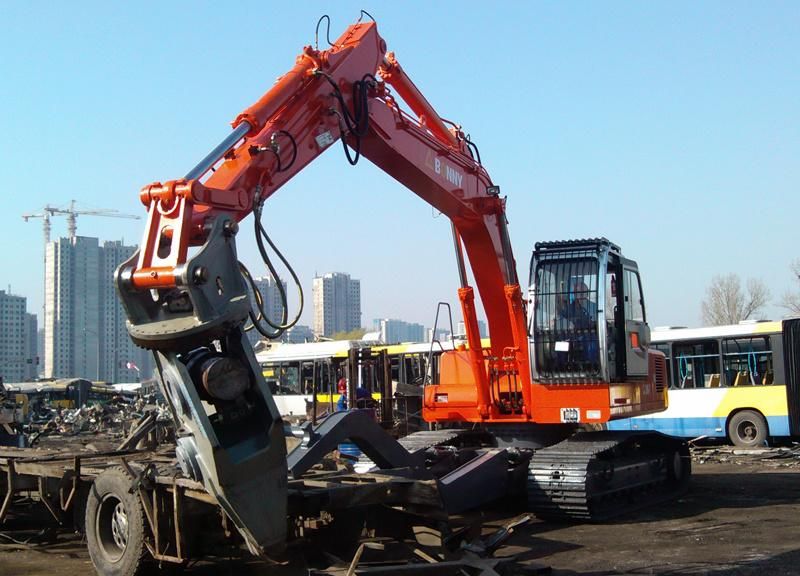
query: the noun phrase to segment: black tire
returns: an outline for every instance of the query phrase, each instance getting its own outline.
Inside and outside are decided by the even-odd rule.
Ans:
[[[85,527],[88,551],[97,573],[106,576],[137,576],[143,565],[146,552],[144,537],[145,522],[142,506],[137,494],[130,493],[131,479],[121,468],[112,468],[105,471],[96,478],[90,490],[86,505]]]
[[[674,486],[681,489],[687,486],[691,475],[691,458],[689,454],[689,449],[684,442],[679,448],[670,452],[667,458],[667,470],[669,482]]]
[[[744,448],[752,448],[765,445],[768,437],[768,429],[766,421],[760,413],[750,410],[743,410],[738,412],[729,420],[728,427],[728,436],[731,442],[736,446]]]

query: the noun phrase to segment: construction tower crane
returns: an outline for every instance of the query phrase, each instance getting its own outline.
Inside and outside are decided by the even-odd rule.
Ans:
[[[53,216],[63,214],[67,215],[68,237],[71,239],[75,237],[77,225],[76,221],[78,215],[88,215],[118,218],[134,219],[139,220],[141,216],[122,213],[114,209],[75,210],[75,200],[71,200],[69,208],[61,208],[49,205],[49,204],[44,207],[41,212],[23,214],[22,217],[26,222],[32,218],[43,218],[43,232],[45,245],[50,242],[51,223],[49,219]]]

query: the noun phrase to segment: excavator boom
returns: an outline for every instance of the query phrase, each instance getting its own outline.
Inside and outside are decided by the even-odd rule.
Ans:
[[[117,287],[129,319],[129,332],[136,344],[153,350],[163,389],[179,426],[178,457],[186,475],[204,483],[230,515],[254,551],[277,551],[285,538],[286,463],[281,420],[242,328],[250,312],[246,283],[236,253],[235,238],[244,219],[301,170],[340,139],[351,165],[364,156],[451,219],[462,281],[459,293],[466,322],[469,350],[457,352],[465,358],[478,397],[477,410],[486,418],[490,410],[486,365],[480,342],[472,288],[465,283],[463,248],[473,269],[486,311],[496,358],[515,349],[523,377],[528,377],[524,309],[506,228],[504,202],[466,137],[457,126],[448,127],[408,77],[379,34],[375,22],[359,22],[349,27],[328,51],[305,47],[291,70],[258,100],[234,119],[232,133],[183,178],[144,186],[139,195],[149,214],[140,250],[116,272]],[[400,98],[416,116],[401,110]]]

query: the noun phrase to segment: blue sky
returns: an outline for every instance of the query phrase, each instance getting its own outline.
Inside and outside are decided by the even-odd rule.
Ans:
[[[23,222],[20,214],[76,199],[82,208],[111,208],[144,215],[137,191],[148,182],[180,177],[228,133],[228,123],[290,68],[304,45],[313,44],[315,23],[322,13],[331,14],[333,39],[366,8],[376,19],[381,34],[409,74],[442,116],[460,123],[480,147],[483,162],[508,199],[510,231],[521,278],[526,278],[532,244],[540,240],[604,236],[621,245],[626,255],[640,262],[651,325],[699,325],[701,300],[713,275],[732,273],[765,281],[776,300],[793,285],[788,264],[797,257],[800,167],[800,4],[793,2],[515,2],[474,5],[462,2],[298,2],[289,5],[263,1],[222,4],[213,2],[4,2],[0,33],[0,159],[4,181],[0,261],[0,287],[29,297],[29,311],[40,311],[43,290],[41,221]],[[313,274],[342,270],[361,280],[364,325],[376,317],[396,317],[431,325],[437,300],[456,301],[457,276],[447,220],[366,161],[349,167],[339,146],[333,147],[274,196],[265,208],[265,222],[279,246],[295,265],[309,297]],[[78,219],[78,234],[138,243],[144,222],[83,216]],[[239,253],[252,270],[259,270],[254,242],[249,234],[240,234]],[[56,218],[53,235],[66,234],[66,221]],[[778,318],[784,311],[773,304],[766,315]]]

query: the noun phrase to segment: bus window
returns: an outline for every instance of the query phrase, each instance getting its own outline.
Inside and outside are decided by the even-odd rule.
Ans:
[[[682,389],[691,389],[720,387],[719,345],[716,339],[690,342],[677,342],[673,344],[673,369],[675,376],[674,387]]]
[[[300,393],[304,394],[308,394],[312,391],[315,372],[315,364],[313,360],[311,361],[306,361],[301,363],[300,376]]]
[[[426,362],[426,377],[429,377],[430,379],[428,383],[433,384],[439,384],[439,372],[440,354],[434,354],[431,359],[431,365],[432,366],[428,367]]]
[[[297,365],[281,364],[278,371],[278,377],[277,379],[278,389],[277,393],[282,395],[291,394],[301,394],[300,386],[299,369]]]
[[[726,385],[730,386],[753,385],[767,385],[773,382],[774,375],[772,363],[772,354],[768,337],[747,337],[745,338],[731,338],[723,340],[723,362]]]
[[[425,376],[427,371],[427,355],[419,353],[414,354],[415,364],[415,371],[416,369],[414,384],[421,385],[424,383]]]
[[[425,374],[425,360],[418,354],[410,354],[403,357],[405,369],[404,378],[404,382],[408,384],[418,385],[422,384]]]
[[[270,363],[262,363],[262,374],[269,389],[272,394],[276,394],[278,391],[278,366]]]
[[[317,392],[323,394],[329,393],[330,387],[330,383],[332,378],[331,371],[331,366],[329,362],[325,361],[322,361],[318,364],[315,377],[316,381]]]
[[[400,376],[401,370],[400,361],[401,363],[400,357],[390,357],[391,374],[391,378],[393,382],[400,382]]]

